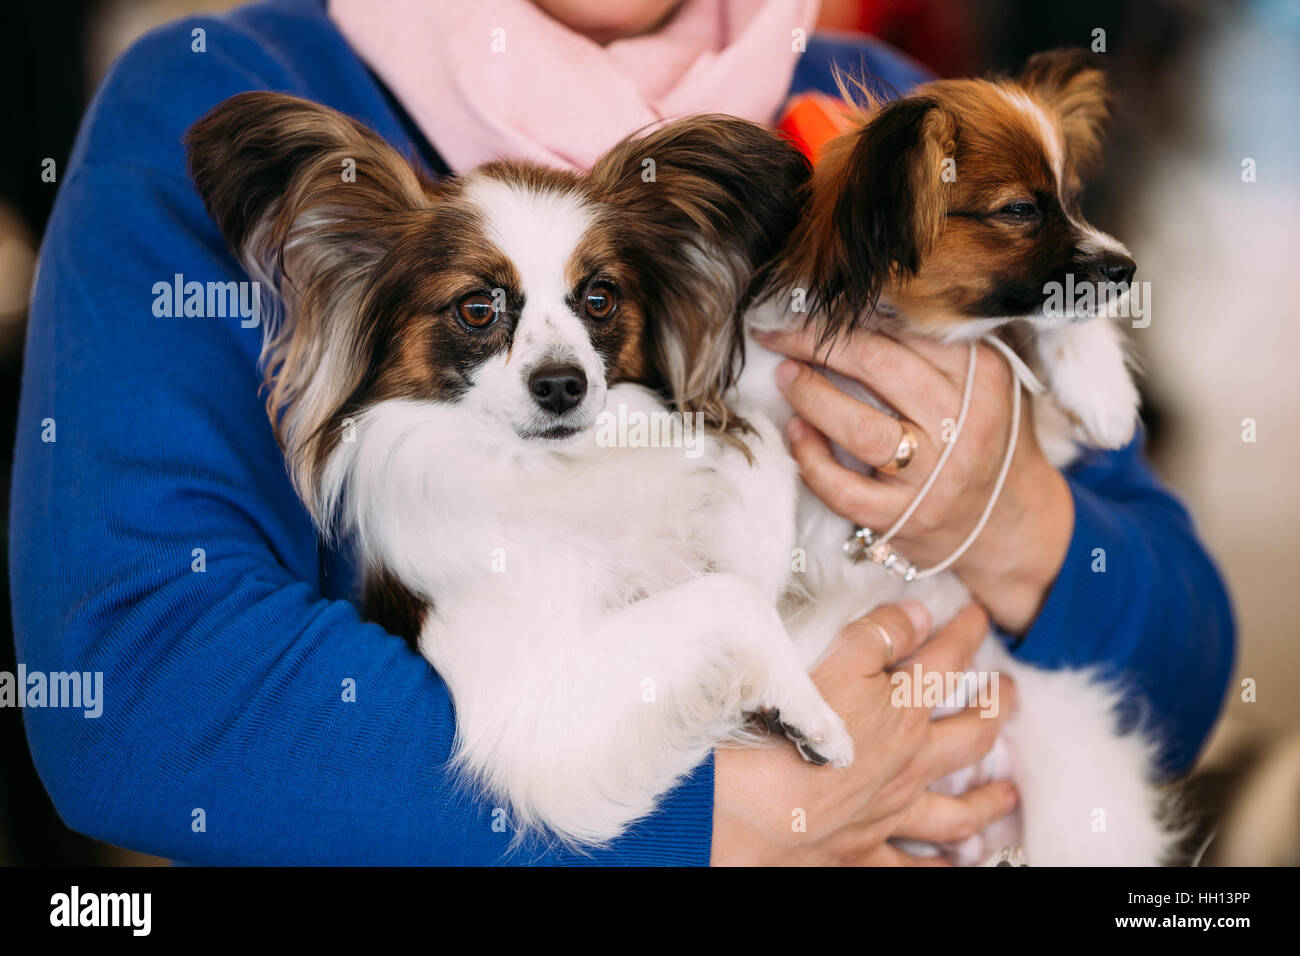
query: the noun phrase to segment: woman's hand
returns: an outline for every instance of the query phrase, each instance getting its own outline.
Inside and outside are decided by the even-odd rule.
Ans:
[[[857,333],[815,353],[812,333],[800,332],[759,337],[762,345],[791,357],[778,368],[776,381],[797,414],[788,431],[804,482],[836,513],[878,532],[888,529],[916,496],[956,427],[968,361],[968,347],[917,339],[900,342],[881,334]],[[1029,404],[1025,401],[1016,451],[1002,493],[980,537],[953,567],[1001,628],[1021,635],[1031,626],[1064,560],[1073,527],[1073,499],[1063,476],[1046,459],[1036,441]],[[976,526],[991,495],[1010,433],[1012,374],[1003,356],[980,344],[971,404],[964,428],[941,475],[916,513],[894,539],[898,551],[920,569],[936,564],[954,552]],[[920,443],[910,463],[896,475],[863,476],[839,464],[831,455],[831,441],[870,466],[882,466],[893,460],[903,434],[898,420],[839,390],[812,366],[824,365],[867,386],[911,423]]]
[[[968,606],[923,647],[929,619],[918,604],[884,606],[847,626],[813,677],[827,702],[842,716],[854,738],[856,761],[844,771],[808,764],[790,747],[716,750],[713,865],[853,864],[862,865],[941,864],[940,858],[913,858],[886,841],[894,837],[946,843],[964,840],[1016,807],[1016,793],[1010,783],[998,780],[953,799],[925,789],[940,777],[979,761],[990,749],[1015,704],[1014,688],[1004,674],[1000,680],[997,717],[987,717],[972,709],[933,721],[929,707],[893,705],[885,643],[869,620],[885,628],[893,639],[895,661],[911,657],[924,671],[964,672],[987,633],[988,619],[976,605]]]

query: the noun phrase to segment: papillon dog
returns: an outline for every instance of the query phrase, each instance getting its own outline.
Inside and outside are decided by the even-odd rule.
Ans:
[[[1100,163],[1111,101],[1105,76],[1081,50],[1037,54],[1016,78],[936,80],[887,105],[866,99],[843,133],[830,142],[808,185],[806,207],[773,273],[767,296],[746,316],[750,331],[815,326],[829,349],[853,328],[970,343],[992,333],[1002,338],[1047,387],[1031,408],[1038,442],[1054,466],[1065,467],[1086,447],[1120,448],[1132,440],[1138,420],[1138,394],[1126,360],[1125,337],[1110,317],[1122,310],[1136,267],[1124,245],[1085,222],[1079,206],[1082,184]],[[960,862],[976,863],[1010,855],[1037,865],[1152,865],[1165,861],[1172,843],[1164,797],[1153,784],[1155,744],[1117,714],[1122,691],[1091,670],[1042,670],[1018,663],[992,634],[976,658],[975,672],[1012,676],[1020,704],[990,758],[940,784],[953,793],[997,776],[1011,776],[1020,791],[1020,811],[950,852]],[[808,666],[815,664],[844,623],[887,601],[920,600],[941,623],[970,599],[953,572],[911,582],[878,562],[850,563],[843,551],[855,528],[801,486],[796,538],[809,563],[784,603],[784,618]],[[783,427],[793,414],[773,383],[778,356],[749,338],[738,398]],[[1047,307],[1055,284],[1103,287],[1097,313]],[[857,383],[824,370],[839,387],[886,410],[888,405]]]
[[[297,490],[322,532],[353,540],[365,565],[365,614],[417,646],[451,690],[457,719],[456,763],[466,776],[509,810],[517,834],[539,829],[572,844],[599,844],[618,835],[754,713],[795,740],[809,759],[846,766],[854,745],[841,719],[821,698],[779,616],[778,603],[789,582],[798,476],[776,428],[726,401],[742,347],[741,320],[759,267],[773,259],[797,221],[808,163],[775,132],[742,120],[706,116],[676,122],[616,146],[585,176],[506,161],[438,182],[423,175],[372,131],[333,110],[285,95],[255,91],[232,97],[195,124],[187,135],[191,174],[214,221],[249,273],[278,294],[263,351],[269,416]],[[617,410],[620,420],[698,429],[693,455],[672,443],[602,439],[601,417]]]

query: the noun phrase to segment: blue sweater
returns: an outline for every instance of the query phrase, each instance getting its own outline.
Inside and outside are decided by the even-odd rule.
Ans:
[[[23,713],[36,765],[61,815],[72,828],[116,844],[191,862],[234,864],[581,862],[704,864],[710,855],[713,763],[710,759],[664,798],[660,809],[611,846],[584,857],[531,840],[507,857],[508,827],[447,771],[455,718],[447,688],[421,657],[357,613],[354,572],[346,555],[324,550],[292,489],[259,397],[260,328],[242,328],[239,318],[159,318],[153,312],[155,282],[241,280],[242,276],[187,177],[180,136],[207,108],[244,89],[282,90],[320,101],[366,121],[397,147],[441,170],[436,156],[311,0],[279,0],[218,17],[172,24],[140,40],[114,68],[88,112],[66,170],[42,251],[27,344],[12,498],[12,585],[18,657],[30,671],[102,671],[104,713],[95,720],[74,709],[28,709]],[[1232,660],[1233,630],[1225,592],[1182,507],[1154,480],[1137,447],[1092,458],[1069,475],[1078,514],[1067,561],[1035,626],[1015,650],[1022,659],[1050,665],[1101,663],[1133,675],[1133,692],[1162,734],[1171,770],[1190,763],[1216,715]],[[800,64],[794,89],[830,89],[830,63],[860,64],[900,90],[922,77],[918,69],[879,46],[817,37]],[[192,52],[193,29],[203,28],[207,52]],[[1090,570],[1098,548],[1105,550],[1105,573]]]

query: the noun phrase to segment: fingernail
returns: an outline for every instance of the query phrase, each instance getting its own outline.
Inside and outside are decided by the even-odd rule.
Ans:
[[[783,389],[787,387],[799,373],[799,363],[788,359],[781,362],[776,369],[776,380],[779,387]]]
[[[1012,783],[1006,782],[1006,792],[1004,804],[1008,812],[1015,809],[1018,804],[1018,793]]]
[[[921,635],[928,634],[930,618],[928,612],[920,603],[913,601],[901,602],[899,607],[905,614],[913,626],[915,633]]]
[[[787,426],[787,430],[789,437],[792,442],[796,442],[802,439],[807,433],[807,429],[804,423],[798,418],[792,418]]]

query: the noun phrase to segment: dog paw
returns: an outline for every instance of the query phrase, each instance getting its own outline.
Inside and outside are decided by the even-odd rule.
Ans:
[[[757,712],[757,716],[769,732],[782,734],[792,741],[800,754],[806,761],[815,765],[830,764],[838,768],[845,768],[852,764],[854,757],[853,742],[842,719],[824,703],[820,706],[824,713],[802,719],[794,718],[789,710],[784,713],[775,706],[764,707]]]
[[[1123,334],[1115,323],[1102,317],[1048,331],[1039,336],[1038,351],[1053,397],[1074,422],[1076,436],[1085,443],[1100,448],[1113,449],[1123,447],[1131,441],[1139,420],[1140,398],[1126,359],[1126,347]]]
[[[1136,388],[1130,380],[1112,383],[1110,389],[1092,396],[1085,406],[1076,410],[1080,426],[1089,444],[1105,449],[1117,449],[1125,447],[1133,438],[1139,418],[1140,399]]]

